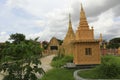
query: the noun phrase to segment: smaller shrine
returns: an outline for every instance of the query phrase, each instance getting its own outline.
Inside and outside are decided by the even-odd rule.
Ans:
[[[57,54],[59,50],[60,45],[59,44],[58,40],[54,37],[50,40],[48,47],[48,50],[49,54]]]

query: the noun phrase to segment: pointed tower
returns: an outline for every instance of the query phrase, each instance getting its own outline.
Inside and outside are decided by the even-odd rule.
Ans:
[[[77,31],[76,30],[75,40],[73,41],[74,49],[73,53],[74,55],[74,63],[77,65],[95,65],[100,64],[100,51],[99,40],[95,40],[94,37],[94,30],[92,26],[90,30],[86,17],[82,4],[81,5],[80,20]]]
[[[100,32],[100,36],[99,39],[101,43],[103,39],[102,38],[102,34]]]
[[[88,24],[84,10],[82,4],[81,5],[81,9],[80,16],[80,20],[79,24],[78,29],[87,29],[88,31],[89,27]]]
[[[64,49],[64,54],[66,55],[73,54],[74,49],[72,48],[74,48],[72,43],[71,43],[73,39],[74,41],[75,36],[72,26],[71,17],[70,13],[69,15],[69,19],[68,30],[63,42],[62,46]]]
[[[102,42],[103,40],[101,32],[100,34],[99,40],[100,42],[100,46],[102,46]]]
[[[78,26],[78,30],[76,32],[76,40],[86,40],[90,39],[90,40],[94,39],[94,35],[93,30],[94,32],[93,26],[92,29],[90,29],[88,24],[84,10],[82,4],[81,5],[80,17],[80,21]]]
[[[63,44],[67,44],[71,42],[71,40],[74,40],[75,36],[72,26],[71,17],[70,13],[69,16],[69,21],[68,30],[63,42]]]

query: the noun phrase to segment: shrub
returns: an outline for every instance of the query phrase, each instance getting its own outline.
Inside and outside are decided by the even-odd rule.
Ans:
[[[120,62],[119,64],[120,58],[118,57],[113,56],[107,55],[109,56],[102,57],[102,61],[101,65],[96,68],[96,71],[98,71],[99,77],[103,78],[107,78],[108,80],[108,78],[112,79],[113,78],[117,78],[120,74]]]
[[[15,34],[15,35],[13,34],[11,39],[15,39],[14,40],[11,44],[10,42],[5,43],[4,49],[3,47],[1,51],[0,62],[0,73],[2,70],[6,74],[3,79],[4,80],[36,80],[38,79],[36,73],[39,74],[40,74],[44,73],[43,69],[38,66],[41,65],[40,59],[42,54],[42,51],[40,45],[37,41],[37,37],[35,40],[24,40],[24,37],[22,34]],[[22,35],[23,37],[21,37]]]
[[[57,56],[53,58],[53,60],[51,64],[52,66],[58,68],[64,65],[69,62],[72,62],[73,60],[73,56],[69,55],[70,56],[63,56],[61,57]]]
[[[63,54],[59,54],[53,58],[52,61],[56,61],[63,58],[65,56]]]

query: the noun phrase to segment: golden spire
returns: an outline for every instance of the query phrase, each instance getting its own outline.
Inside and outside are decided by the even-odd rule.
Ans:
[[[71,21],[71,14],[69,12],[69,24]]]
[[[74,34],[74,32],[72,26],[71,18],[71,14],[69,12],[69,26],[68,31],[66,36],[69,35],[67,36],[72,35]]]
[[[101,43],[103,39],[102,38],[102,34],[100,32],[100,38],[99,39]]]
[[[69,21],[68,30],[63,43],[69,43],[71,39],[72,40],[73,40],[75,36],[72,26],[71,17],[70,13],[69,15]]]
[[[78,29],[89,29],[88,23],[86,17],[82,4],[81,5],[80,18],[79,26]]]
[[[85,11],[84,10],[81,2],[81,11]]]
[[[71,14],[69,12],[69,30],[71,28],[72,29],[71,17]]]

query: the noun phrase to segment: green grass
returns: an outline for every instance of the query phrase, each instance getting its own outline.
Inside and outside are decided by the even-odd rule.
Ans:
[[[120,79],[120,57],[108,55],[103,57],[102,58],[102,62],[101,60],[102,63],[98,66],[97,67],[90,70],[86,70],[78,72],[78,75],[81,77],[88,79]]]
[[[107,78],[104,76],[99,76],[98,72],[97,72],[94,70],[84,70],[86,71],[82,71],[78,72],[78,75],[83,78],[88,79],[120,79],[120,75],[112,78]]]
[[[97,72],[93,70],[86,70],[84,71],[85,70],[78,72],[78,75],[83,78],[90,79],[98,79],[100,77],[97,76]]]
[[[59,68],[54,68],[56,69],[53,69],[47,72],[42,78],[42,79],[39,80],[74,80],[73,75],[74,70],[71,70]]]
[[[62,55],[58,55],[54,57],[51,64],[54,68],[54,69],[48,71],[42,78],[42,79],[39,80],[74,80],[73,75],[74,70],[73,69],[69,69],[61,68],[61,66],[62,66],[68,62],[74,61],[73,60],[73,56],[66,56]]]

